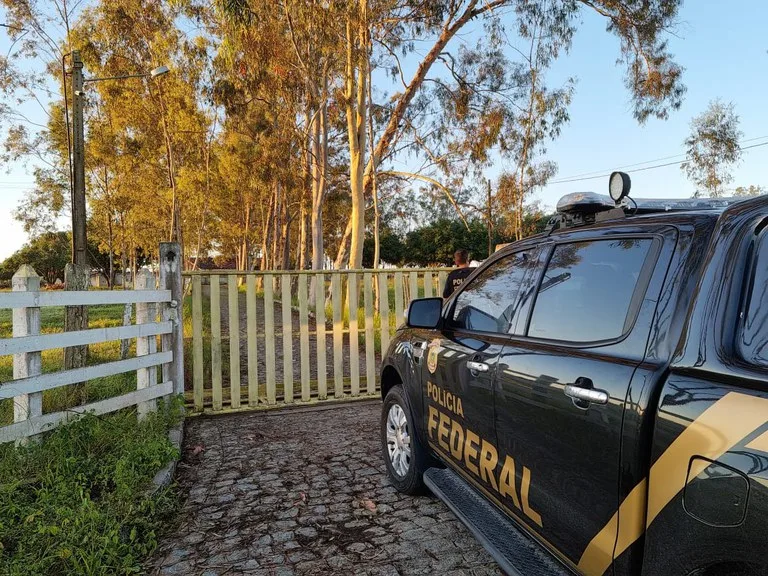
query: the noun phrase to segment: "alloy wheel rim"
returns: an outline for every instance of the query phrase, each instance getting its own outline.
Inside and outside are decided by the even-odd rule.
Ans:
[[[397,404],[393,404],[390,408],[387,416],[386,429],[387,448],[392,468],[395,473],[399,478],[403,478],[408,472],[410,466],[411,456],[411,438],[406,415],[401,406]]]

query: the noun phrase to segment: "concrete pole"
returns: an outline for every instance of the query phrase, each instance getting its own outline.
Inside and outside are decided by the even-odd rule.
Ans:
[[[77,265],[88,266],[86,223],[85,172],[84,159],[84,94],[83,63],[78,51],[73,51],[72,56],[72,62],[73,142],[73,193],[71,210],[72,214],[72,262]]]
[[[86,290],[89,282],[90,270],[87,250],[84,152],[84,112],[83,108],[84,96],[83,62],[78,51],[73,51],[72,56],[73,158],[73,187],[71,211],[72,215],[72,264],[67,265],[65,272],[65,289],[77,291]],[[87,308],[83,306],[67,306],[65,318],[65,331],[87,330],[88,324]],[[87,345],[65,348],[65,370],[85,366],[87,358]],[[85,401],[84,387],[78,385],[71,388],[73,393],[80,396],[79,400]]]

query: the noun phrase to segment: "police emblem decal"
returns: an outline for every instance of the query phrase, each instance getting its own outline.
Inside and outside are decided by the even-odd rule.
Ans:
[[[437,368],[438,358],[439,353],[440,349],[440,339],[434,339],[429,345],[429,350],[427,358],[427,367],[430,373],[434,374]]]

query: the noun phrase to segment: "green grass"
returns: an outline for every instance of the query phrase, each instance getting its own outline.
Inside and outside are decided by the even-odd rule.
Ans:
[[[167,437],[168,428],[177,421],[181,412],[179,402],[174,402],[170,408],[163,407],[138,424],[134,408],[102,417],[87,415],[50,433],[43,442],[17,448],[10,444],[0,446],[0,574],[11,576],[56,575],[60,574],[123,575],[140,573],[142,561],[154,551],[160,530],[176,510],[177,501],[173,492],[163,489],[152,495],[148,493],[152,476],[177,453]]]
[[[88,307],[89,321],[89,328],[95,328],[106,327],[122,325],[123,313],[123,305],[108,305],[92,306]],[[41,323],[41,334],[63,332],[65,312],[64,307],[47,307],[40,309]],[[3,308],[0,312],[0,338],[8,338],[12,336],[12,310]]]

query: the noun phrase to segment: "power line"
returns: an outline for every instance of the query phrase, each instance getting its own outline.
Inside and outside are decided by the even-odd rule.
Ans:
[[[672,159],[675,158],[684,158],[686,157],[685,153],[678,154],[662,157],[646,161],[614,167],[610,169],[596,170],[570,175],[572,176],[562,177],[561,180],[569,180],[571,179],[595,175],[599,173],[610,172],[617,170],[621,170],[634,167]],[[746,139],[741,141],[740,144],[761,140],[768,138],[768,134],[763,136]]]
[[[613,170],[611,170],[598,175],[578,177],[570,177],[549,182],[548,184],[558,184],[592,180],[605,178],[609,177]],[[631,170],[625,170],[629,173],[632,173],[645,171],[665,167],[682,164],[689,159],[685,158],[683,160],[668,162]],[[768,141],[748,146],[742,146],[738,149],[742,151],[768,145]],[[648,163],[646,162],[635,164],[637,166]],[[669,157],[669,158],[678,157],[679,155]],[[625,166],[622,168],[626,168],[629,166]]]

